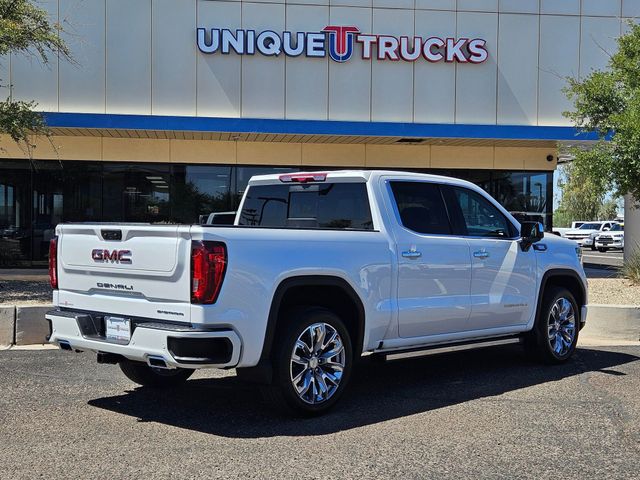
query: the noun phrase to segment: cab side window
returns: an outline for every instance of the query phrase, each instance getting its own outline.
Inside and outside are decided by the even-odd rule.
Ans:
[[[420,234],[451,234],[451,228],[447,212],[439,185],[425,182],[411,182],[393,181],[391,187],[402,224],[406,228]]]
[[[454,186],[453,191],[466,227],[466,234],[470,236],[481,237],[508,238],[515,236],[515,229],[502,213],[491,203],[481,195],[469,189]]]

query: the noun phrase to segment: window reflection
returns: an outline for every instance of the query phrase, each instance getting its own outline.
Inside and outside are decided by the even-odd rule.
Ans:
[[[493,184],[493,196],[520,221],[538,221],[543,223],[547,229],[551,229],[552,201],[552,175],[548,173],[526,173],[496,172]]]
[[[80,222],[101,221],[103,217],[102,212],[102,202],[103,198],[102,185],[102,177],[103,171],[102,164],[91,162],[78,162],[66,161],[62,163],[64,178],[64,191],[63,214],[64,221],[71,222]]]
[[[251,177],[258,175],[263,175],[294,172],[300,170],[300,168],[280,167],[237,167],[235,170],[235,180],[234,178],[235,189],[233,197],[233,210],[237,209]]]
[[[232,167],[174,165],[172,179],[172,193],[173,197],[172,208],[172,219],[179,223],[200,223],[200,216],[216,212],[231,211],[232,203],[230,188],[232,171]]]
[[[236,210],[250,178],[255,175],[297,172],[301,167],[287,167],[161,164],[70,161],[47,161],[1,160],[0,165],[0,266],[46,266],[48,252],[47,245],[57,223],[90,221],[199,223],[199,215]],[[519,172],[453,169],[421,171],[461,178],[475,183],[490,193],[519,220],[542,221],[547,229],[551,229],[553,188],[551,172]],[[304,167],[310,171],[333,170],[326,167]]]
[[[32,259],[44,265],[47,259],[49,242],[55,234],[55,226],[63,221],[63,202],[64,198],[63,187],[63,171],[61,162],[41,161],[33,161],[33,193],[32,216]]]
[[[18,161],[8,160],[0,162],[0,266],[27,266],[31,259],[31,168],[28,161]]]
[[[103,176],[103,221],[148,222],[154,223],[163,222],[168,222],[170,218],[170,184],[169,165],[105,164]]]

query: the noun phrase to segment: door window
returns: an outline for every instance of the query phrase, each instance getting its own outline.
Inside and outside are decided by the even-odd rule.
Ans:
[[[451,229],[445,205],[438,184],[423,182],[391,182],[391,187],[398,210],[402,224],[406,228],[421,234],[451,234]]]
[[[502,213],[492,204],[486,199],[476,192],[464,188],[454,187],[455,197],[460,208],[460,212],[463,218],[466,229],[466,235],[480,237],[508,238],[515,236],[515,229]]]

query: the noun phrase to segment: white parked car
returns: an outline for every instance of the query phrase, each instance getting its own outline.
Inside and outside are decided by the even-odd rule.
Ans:
[[[611,249],[624,249],[624,226],[620,224],[615,224],[608,232],[597,235],[594,242],[595,248],[601,252],[605,252]]]
[[[50,271],[55,309],[45,315],[51,326],[49,341],[68,351],[94,351],[100,363],[118,363],[125,375],[138,384],[174,388],[199,368],[236,368],[240,376],[270,385],[271,397],[303,414],[321,414],[337,402],[348,385],[356,359],[366,353],[384,356],[420,351],[433,352],[521,342],[529,351],[547,363],[561,363],[571,358],[586,318],[587,284],[576,243],[543,232],[541,223],[518,223],[504,208],[475,184],[447,177],[384,171],[341,171],[252,177],[232,226],[111,224],[61,224],[50,248]]]
[[[617,223],[613,221],[594,221],[583,223],[580,227],[565,232],[563,237],[576,242],[583,247],[590,247],[595,251],[594,240],[597,235],[610,229],[610,228]]]

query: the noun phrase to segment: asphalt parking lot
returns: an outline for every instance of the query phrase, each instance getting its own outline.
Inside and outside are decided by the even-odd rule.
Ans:
[[[352,389],[333,413],[318,419],[291,419],[265,405],[256,387],[239,382],[233,371],[198,373],[182,390],[160,391],[134,387],[114,366],[96,365],[93,355],[68,353],[56,350],[0,352],[0,478],[454,478],[599,478],[604,477],[637,478],[640,448],[640,346],[581,348],[569,364],[549,368],[529,361],[517,346],[513,346],[385,363],[364,361],[357,371]]]
[[[609,251],[605,252],[593,251],[589,248],[583,248],[583,262],[587,268],[591,265],[599,267],[613,267],[618,268],[623,266],[623,251]]]

